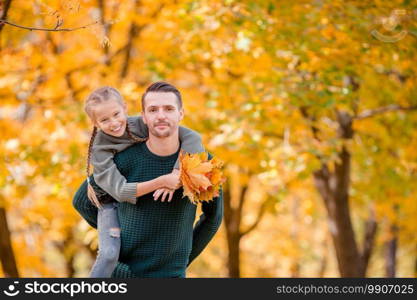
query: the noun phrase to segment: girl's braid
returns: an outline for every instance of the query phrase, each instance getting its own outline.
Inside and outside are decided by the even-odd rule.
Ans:
[[[126,130],[128,137],[137,143],[139,142],[143,142],[147,140],[149,138],[142,138],[135,135],[131,132],[129,128],[129,124],[127,122]]]
[[[97,128],[95,125],[89,142],[87,160],[87,165],[86,169],[87,177],[87,193],[88,197],[93,204],[99,208],[101,207],[101,205],[93,188],[90,182],[90,165],[91,155],[93,143],[97,133]]]

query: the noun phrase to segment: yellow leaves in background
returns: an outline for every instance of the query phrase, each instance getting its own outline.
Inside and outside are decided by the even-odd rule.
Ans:
[[[220,185],[225,181],[222,170],[223,162],[216,158],[208,159],[208,155],[206,152],[195,154],[181,153],[180,154],[180,179],[184,188],[184,197],[187,196],[192,203],[197,204],[206,201],[210,201],[219,194]]]
[[[397,217],[392,205],[395,197],[401,208],[401,228],[414,246],[416,201],[414,193],[404,193],[415,185],[417,134],[413,133],[415,122],[406,112],[386,114],[382,117],[354,122],[355,137],[349,142],[339,140],[334,115],[335,108],[352,112],[353,103],[359,112],[394,103],[407,107],[415,97],[415,47],[411,33],[403,40],[389,45],[372,39],[368,17],[385,5],[376,1],[372,10],[341,1],[309,3],[210,0],[196,1],[110,1],[50,0],[45,1],[15,1],[9,12],[8,19],[24,26],[54,27],[57,22],[56,12],[64,22],[60,27],[67,28],[88,24],[102,17],[104,22],[78,31],[62,33],[31,32],[3,26],[0,61],[0,131],[3,139],[0,149],[6,159],[0,166],[0,185],[2,201],[7,210],[19,265],[23,276],[66,276],[65,268],[55,268],[63,249],[52,249],[67,239],[67,233],[77,221],[88,227],[80,228],[78,242],[96,250],[96,232],[83,222],[71,206],[71,199],[84,177],[86,152],[90,129],[82,108],[83,99],[92,89],[105,84],[116,86],[127,100],[130,114],[139,113],[141,94],[150,82],[163,79],[175,84],[182,93],[186,115],[183,125],[201,133],[207,150],[228,163],[222,174],[222,164],[216,157],[209,161],[206,154],[182,155],[182,180],[185,194],[194,204],[208,201],[216,196],[223,181],[227,176],[233,207],[237,207],[241,189],[256,175],[262,180],[262,186],[255,185],[244,203],[248,213],[242,218],[244,225],[254,222],[259,204],[255,198],[265,193],[278,199],[273,216],[267,215],[258,228],[242,244],[244,275],[288,276],[285,262],[299,261],[305,267],[301,274],[315,276],[319,260],[298,255],[305,253],[319,257],[325,256],[318,243],[325,228],[325,215],[316,201],[317,195],[311,175],[325,160],[331,172],[339,161],[338,154],[343,146],[352,154],[351,194],[354,216],[367,216],[366,204],[376,202],[377,217],[393,220]],[[215,273],[205,273],[214,265],[212,257],[198,261],[195,276],[227,274],[220,265],[227,260],[223,244],[219,244],[213,254],[218,260]],[[315,120],[306,121],[298,111],[300,105],[307,106]],[[347,76],[354,77],[360,85],[356,91],[344,81]],[[124,62],[130,67],[125,78],[120,75]],[[317,139],[312,136],[311,127],[318,128]],[[137,28],[135,36],[130,36],[133,24]],[[391,7],[406,6],[397,0]],[[292,205],[295,193],[301,201]],[[389,188],[393,189],[392,195],[386,197]],[[88,270],[87,263],[79,267]]]

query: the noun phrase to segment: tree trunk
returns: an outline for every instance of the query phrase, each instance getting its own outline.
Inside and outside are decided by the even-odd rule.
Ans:
[[[417,244],[416,246],[415,253],[416,257],[415,255],[414,268],[414,278],[417,278]]]
[[[12,0],[6,0],[0,2],[0,19],[5,20],[7,19],[8,12],[10,8]],[[0,52],[2,49],[2,43],[3,45],[2,36],[2,30],[5,24],[6,23],[0,23]]]
[[[301,261],[300,263],[301,258],[299,254],[300,253],[299,244],[300,239],[299,234],[299,224],[300,216],[299,212],[300,204],[300,200],[297,196],[293,197],[291,205],[292,221],[293,224],[291,228],[290,235],[293,246],[298,250],[296,251],[297,255],[294,255],[291,260],[290,273],[292,278],[296,278],[300,277]]]
[[[241,241],[239,234],[235,232],[228,232],[227,238],[228,250],[228,263],[229,277],[234,278],[240,278],[240,239]]]
[[[361,273],[365,278],[371,255],[373,251],[377,229],[377,223],[376,223],[374,210],[372,207],[370,214],[370,216],[365,225],[365,232],[363,244],[362,257],[362,263],[361,267],[362,267]]]
[[[66,259],[66,268],[67,278],[73,278],[75,274],[74,262],[75,256],[76,255],[72,255],[67,261]]]
[[[340,273],[341,277],[362,277],[359,266],[360,266],[360,257],[357,245],[355,239],[352,225],[350,215],[348,200],[346,191],[342,191],[343,186],[336,186],[334,191],[330,187],[331,182],[339,181],[335,178],[336,174],[329,173],[327,166],[323,166],[321,170],[314,173],[315,184],[321,195],[324,201],[328,215],[329,228],[335,249]]]
[[[397,242],[397,234],[398,228],[394,225],[392,225],[390,231],[391,229],[391,239],[387,242],[386,243],[386,277],[393,278],[397,277],[396,276],[396,264]]]
[[[243,211],[243,207],[245,202],[248,189],[248,183],[241,188],[240,196],[238,197],[236,205],[232,205],[232,200],[230,188],[226,182],[223,188],[224,206],[224,216],[228,249],[228,266],[229,276],[233,278],[240,278],[241,275],[240,270],[240,242],[242,238],[251,232],[256,229],[263,217],[268,206],[271,202],[271,199],[267,199],[263,202],[258,210],[255,221],[245,229],[241,229],[241,223]],[[252,178],[251,174],[247,174],[249,178]]]
[[[74,228],[68,228],[65,233],[65,237],[62,241],[58,241],[54,243],[55,246],[62,255],[65,261],[65,268],[66,268],[65,272],[67,278],[74,278],[75,272],[74,261],[77,253],[83,245],[74,246],[78,243],[74,237]]]
[[[320,169],[314,173],[314,179],[316,187],[324,201],[328,216],[329,227],[336,253],[339,270],[342,277],[364,277],[366,273],[367,260],[369,259],[371,247],[365,244],[363,253],[360,252],[355,239],[355,235],[351,220],[349,204],[350,170],[351,166],[351,156],[347,148],[344,145],[338,154],[338,159],[335,163],[334,172],[330,171],[326,162],[322,160],[322,164]],[[338,136],[345,141],[352,139],[354,133],[352,125],[352,118],[347,112],[337,111],[337,118],[339,126],[338,131]],[[312,127],[313,133],[317,138],[316,129]],[[308,115],[305,111],[303,115]],[[375,235],[375,231],[371,234]]]
[[[6,277],[12,277],[16,278],[19,277],[18,271],[15,258],[14,252],[12,246],[10,232],[8,226],[6,214],[4,207],[0,207],[0,258],[2,265],[5,278]]]
[[[240,218],[235,207],[234,209],[231,204],[231,195],[230,188],[225,187],[224,192],[224,213],[228,250],[228,265],[229,277],[234,278],[240,278],[240,242],[241,238],[240,231]]]
[[[1,14],[0,15],[0,19],[5,20],[7,19],[7,15],[10,8],[10,7],[12,0],[5,0],[0,3],[0,10]],[[2,28],[3,28],[4,24],[0,24],[0,32]]]

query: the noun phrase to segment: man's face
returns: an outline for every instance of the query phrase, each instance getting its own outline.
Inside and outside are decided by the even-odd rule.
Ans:
[[[145,96],[144,107],[142,114],[144,122],[149,127],[149,134],[159,138],[167,137],[170,136],[178,130],[179,123],[182,119],[184,114],[183,109],[179,109],[176,94],[169,92],[150,92]]]

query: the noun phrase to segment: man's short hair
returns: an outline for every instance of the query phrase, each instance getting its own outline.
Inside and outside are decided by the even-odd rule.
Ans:
[[[142,109],[144,112],[145,106],[145,98],[148,92],[153,92],[168,93],[172,92],[176,95],[177,99],[178,108],[181,109],[182,107],[182,99],[181,94],[177,88],[170,84],[166,82],[160,81],[153,83],[147,88],[145,92],[142,96],[141,102],[142,104]]]

